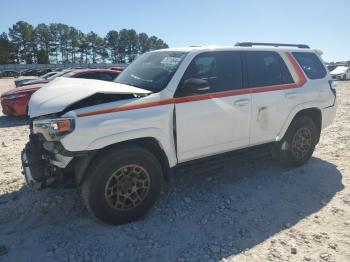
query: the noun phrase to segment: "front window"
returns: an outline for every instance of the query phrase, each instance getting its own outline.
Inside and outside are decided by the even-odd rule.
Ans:
[[[152,52],[144,54],[137,59],[122,72],[115,80],[115,82],[129,85],[145,89],[154,93],[159,92],[165,88],[169,82],[187,53],[183,52],[173,51],[161,51],[157,52]]]

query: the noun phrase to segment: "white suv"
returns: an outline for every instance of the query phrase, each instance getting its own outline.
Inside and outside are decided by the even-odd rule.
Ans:
[[[42,188],[73,177],[76,185],[82,188],[82,194],[87,207],[97,218],[107,223],[116,224],[132,221],[142,216],[153,206],[159,195],[163,179],[184,163],[196,164],[198,159],[209,158],[241,149],[269,145],[275,157],[283,163],[293,166],[301,165],[309,160],[319,139],[321,130],[332,123],[336,110],[336,91],[331,78],[320,57],[319,53],[305,45],[294,45],[244,42],[230,47],[196,47],[164,49],[144,54],[135,61],[112,83],[97,80],[57,79],[33,94],[29,107],[31,122],[30,140],[22,154],[23,169],[28,185],[35,188]]]

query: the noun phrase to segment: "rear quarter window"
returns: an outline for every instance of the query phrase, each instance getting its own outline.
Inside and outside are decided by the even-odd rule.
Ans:
[[[251,51],[246,53],[246,59],[248,74],[248,87],[263,87],[277,85],[288,84],[294,82],[284,62],[278,53],[269,51]]]
[[[320,60],[317,56],[317,55],[313,53],[301,52],[292,52],[293,56],[294,56],[308,78],[313,79],[321,79],[325,77],[327,73],[326,69],[325,68]]]

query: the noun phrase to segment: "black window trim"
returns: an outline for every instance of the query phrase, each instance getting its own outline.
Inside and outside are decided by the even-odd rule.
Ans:
[[[313,52],[299,51],[293,51],[291,53],[295,59],[301,69],[306,77],[311,80],[315,80],[324,79],[327,75],[327,70],[328,70],[324,64],[323,64],[321,60],[318,56],[318,55]],[[305,71],[303,67],[300,63],[296,55],[297,54],[309,54],[314,55],[320,64],[323,70],[323,75],[322,73],[321,77],[310,77],[310,75]]]
[[[244,69],[243,69],[246,75],[246,85],[243,87],[247,89],[260,88],[270,87],[283,85],[294,84],[295,82],[295,80],[292,75],[288,66],[283,58],[280,53],[276,51],[264,50],[254,50],[250,51],[243,51],[243,58],[245,66]],[[284,83],[272,85],[260,86],[251,86],[250,88],[249,75],[247,61],[247,56],[246,58],[247,53],[251,53],[252,52],[258,52],[273,53],[277,54],[280,60],[280,62],[284,63],[285,66],[287,70],[288,74],[292,80],[292,83]],[[282,66],[280,63],[280,69],[282,73]]]
[[[221,93],[228,92],[235,90],[245,89],[246,87],[246,81],[247,81],[245,69],[245,64],[243,56],[244,51],[240,50],[214,50],[210,51],[207,51],[201,52],[195,55],[189,63],[185,70],[177,87],[173,97],[176,98],[192,96],[195,96],[199,94],[192,95],[188,95],[184,96],[180,94],[181,85],[183,84],[184,78],[187,70],[193,61],[199,56],[205,54],[215,53],[224,52],[235,52],[240,54],[241,67],[242,81],[242,87],[225,91],[220,92],[206,93],[207,94]]]

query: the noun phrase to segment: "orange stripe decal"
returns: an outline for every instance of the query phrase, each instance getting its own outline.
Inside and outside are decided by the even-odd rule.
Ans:
[[[122,106],[96,111],[78,114],[77,117],[84,117],[103,114],[119,112],[131,110],[140,109],[171,104],[175,104],[191,102],[225,97],[241,95],[245,94],[266,92],[282,90],[295,88],[302,87],[307,81],[307,80],[301,68],[291,53],[286,53],[288,61],[289,61],[298,79],[295,83],[262,87],[249,88],[232,90],[223,92],[213,93],[176,98],[144,103],[140,104]]]

